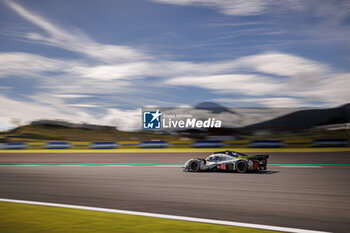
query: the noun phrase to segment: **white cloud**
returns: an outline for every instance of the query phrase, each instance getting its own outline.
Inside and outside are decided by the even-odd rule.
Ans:
[[[92,97],[92,95],[80,94],[55,94],[52,96],[60,98],[81,98]]]
[[[350,102],[350,93],[349,89],[350,85],[350,73],[338,73],[334,74],[330,74],[328,78],[321,80],[317,81],[312,84],[307,88],[301,92],[296,94],[303,98],[304,101],[309,99],[310,100],[323,102],[332,104],[333,106]]]
[[[277,0],[149,0],[156,3],[167,4],[182,6],[192,6],[213,9],[225,15],[234,16],[247,16],[264,14],[273,21],[260,20],[262,22],[279,26],[284,25],[284,31],[265,31],[269,28],[264,28],[265,32],[260,34],[271,35],[275,33],[287,33],[299,39],[289,39],[289,43],[299,43],[302,41],[305,46],[309,44],[337,45],[341,48],[347,48],[349,36],[350,38],[348,19],[350,12],[350,4],[348,0],[331,1],[309,0],[287,0],[283,1]],[[220,23],[216,23],[217,26],[234,26],[238,23],[228,23],[227,21]],[[227,37],[235,37],[247,33],[241,32],[237,34],[235,29],[234,34]],[[278,41],[273,41],[275,49]],[[254,34],[259,37],[259,32]]]
[[[78,110],[82,107],[92,107],[94,106],[75,105],[67,106],[58,100],[44,95],[41,95],[34,98],[35,101],[19,101],[10,99],[4,96],[0,95],[0,105],[4,106],[1,111],[0,118],[0,130],[6,130],[15,126],[11,121],[14,119],[19,119],[22,124],[26,124],[32,121],[41,119],[62,120],[78,123],[88,122],[94,124],[109,125],[116,126],[118,129],[135,131],[140,130],[141,109],[129,110],[109,109],[100,116],[99,116]],[[37,101],[39,99],[43,100],[41,102]]]
[[[195,76],[181,75],[169,79],[164,82],[168,85],[183,86],[193,86],[233,94],[238,93],[247,96],[261,96],[260,98],[268,106],[278,106],[291,104],[295,106],[299,104],[301,106],[310,105],[310,102],[324,102],[329,105],[335,105],[350,102],[350,95],[348,89],[350,82],[349,74],[337,71],[325,64],[294,55],[275,52],[266,53],[242,57],[225,63],[219,63],[221,68],[214,70],[218,73],[225,73],[218,75],[199,75]],[[259,74],[248,74],[246,73],[261,73]],[[268,98],[262,98],[265,94]],[[279,97],[284,95],[286,99]],[[244,96],[243,100],[247,100]]]
[[[67,64],[75,63],[70,61],[65,62],[55,59],[48,58],[33,54],[29,53],[17,52],[4,52],[0,54],[0,77],[4,77],[13,75],[26,76],[38,76],[48,71],[55,72],[62,72],[65,68]]]
[[[98,105],[88,104],[67,104],[67,106],[75,107],[88,108],[93,108],[100,107]]]
[[[49,119],[74,119],[78,120],[77,115],[71,116],[61,112],[54,106],[50,105],[44,105],[36,102],[22,101],[16,101],[0,95],[0,105],[3,106],[1,111],[0,118],[0,125],[4,125],[2,126],[8,128],[12,125],[11,119],[16,118],[20,119],[23,123],[27,123],[33,120],[44,119],[42,118]]]
[[[177,86],[197,87],[206,89],[216,93],[230,95],[241,94],[239,101],[246,103],[261,101],[267,106],[304,106],[317,101],[335,105],[350,101],[350,93],[347,89],[350,85],[350,78],[349,74],[334,69],[325,64],[298,56],[279,52],[264,53],[241,57],[237,59],[211,62],[172,61],[159,58],[128,46],[111,45],[98,43],[86,35],[75,30],[68,30],[60,27],[12,2],[6,1],[9,6],[22,17],[44,30],[46,34],[32,32],[27,34],[27,38],[34,41],[72,51],[86,56],[89,60],[82,59],[50,58],[29,53],[17,52],[7,52],[0,53],[0,77],[7,77],[14,76],[39,78],[41,87],[48,93],[31,97],[32,101],[20,102],[2,97],[0,104],[5,106],[2,110],[0,124],[8,124],[8,116],[22,118],[26,120],[33,120],[39,118],[64,119],[104,124],[113,124],[126,130],[134,129],[139,127],[138,110],[125,111],[108,108],[101,118],[88,114],[84,108],[91,108],[99,105],[95,103],[83,102],[66,104],[65,100],[88,97],[93,94],[99,94],[104,95],[121,93],[140,96],[130,97],[121,97],[118,101],[142,105],[146,103],[164,104],[169,103],[172,96],[162,99],[142,93],[143,87],[136,81],[143,78],[154,77],[159,78],[154,86],[171,88]],[[226,10],[232,14],[257,14],[264,11],[264,3],[260,1],[251,1],[244,3],[240,1],[202,1],[170,1],[174,4],[213,6],[223,11],[223,6],[231,4],[232,8],[228,6]],[[252,4],[252,7],[243,7],[239,4]],[[102,102],[100,108],[104,107]]]
[[[256,55],[246,56],[236,60],[237,65],[241,67],[246,67],[250,69],[254,69],[255,71],[265,73],[283,76],[297,76],[304,73],[320,74],[324,74],[330,70],[326,65],[301,57],[290,54],[281,53],[275,52],[270,52]]]
[[[235,16],[241,16],[258,15],[264,13],[267,8],[276,3],[274,0],[248,0],[250,1],[244,0],[153,0],[154,2],[168,4],[187,6],[196,6],[201,7],[212,8],[216,9],[223,14]]]
[[[27,33],[27,39],[28,39],[49,45],[60,47],[60,48],[80,53],[96,59],[102,62],[114,62],[120,63],[132,60],[144,59],[147,55],[137,50],[127,46],[122,46],[103,44],[98,43],[94,41],[86,35],[76,30],[74,31],[68,31],[53,24],[47,20],[34,13],[27,10],[18,4],[11,1],[5,1],[6,4],[22,17],[46,31],[48,35],[43,35],[39,33]]]
[[[119,129],[127,131],[139,131],[141,128],[141,109],[128,110],[112,109],[107,109],[107,114],[103,117],[102,122],[107,122],[112,125],[116,126]]]
[[[278,13],[288,10],[309,12],[317,17],[331,17],[334,22],[347,17],[350,11],[350,5],[348,1],[328,1],[310,0],[306,1],[300,0],[287,0],[283,1],[277,0],[150,0],[150,1],[163,4],[168,4],[182,6],[191,6],[209,8],[216,10],[223,14],[233,16],[244,16],[259,15],[267,13],[271,14]]]
[[[171,79],[165,82],[169,85],[188,86],[193,86],[215,90],[223,91],[223,92],[235,94],[235,93],[244,94],[246,93],[250,95],[264,95],[279,91],[284,85],[278,82],[274,82],[273,80],[266,76],[253,75],[243,74],[229,74],[225,75],[216,75],[208,76],[192,77],[188,76]]]
[[[138,77],[139,78],[143,78],[153,73],[151,69],[155,67],[151,63],[147,62],[129,62],[129,63],[109,65],[105,65],[101,66],[100,65],[94,66],[77,66],[71,69],[72,73],[86,78],[90,78],[104,80],[127,79]]]
[[[287,97],[273,97],[269,98],[265,97],[251,97],[247,98],[232,99],[226,98],[220,98],[214,99],[214,101],[218,101],[226,103],[231,105],[234,104],[240,103],[241,104],[247,104],[251,106],[252,104],[256,106],[260,106],[275,108],[284,108],[286,107],[291,108],[310,107],[310,105],[308,106],[304,106],[304,104],[301,100],[297,98]]]

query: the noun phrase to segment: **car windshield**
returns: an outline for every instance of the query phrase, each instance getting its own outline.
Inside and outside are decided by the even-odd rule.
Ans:
[[[233,159],[232,157],[223,155],[214,155],[216,154],[212,155],[206,158],[206,161],[213,162],[224,161]]]
[[[206,158],[206,160],[210,162],[217,162],[219,160],[219,156],[216,156],[212,155]]]
[[[231,151],[222,151],[220,152],[214,152],[214,154],[223,154],[235,157],[243,156],[245,155],[237,152]]]

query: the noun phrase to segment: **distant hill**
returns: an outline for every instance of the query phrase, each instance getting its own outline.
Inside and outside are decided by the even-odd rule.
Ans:
[[[116,130],[116,127],[114,126],[99,125],[83,123],[73,123],[65,121],[59,120],[39,120],[31,122],[31,125],[38,125],[50,127],[59,127],[74,128],[87,129],[106,130]]]
[[[6,132],[0,132],[0,142],[16,142],[39,141],[86,141],[90,142],[111,141],[125,141],[134,140],[138,141],[155,140],[164,140],[168,141],[173,140],[178,140],[180,136],[176,135],[168,135],[158,134],[151,132],[127,132],[118,130],[113,127],[93,125],[75,124],[65,122],[65,124],[59,121],[56,122],[43,120],[43,121],[28,125],[21,126]]]
[[[204,102],[200,103],[193,108],[201,110],[207,110],[212,112],[210,113],[218,114],[226,112],[234,114],[237,114],[231,110],[216,103],[212,102]]]
[[[317,126],[331,124],[350,123],[350,103],[342,106],[334,108],[324,109],[318,109],[302,110],[291,113],[274,119],[251,125],[241,128],[240,131],[246,132],[250,132],[260,130],[265,130],[269,129],[279,131],[289,131],[307,129]]]

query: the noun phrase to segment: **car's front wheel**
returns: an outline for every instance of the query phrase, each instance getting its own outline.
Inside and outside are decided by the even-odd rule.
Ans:
[[[195,160],[193,160],[191,161],[189,166],[191,171],[196,172],[198,172],[200,169],[200,165],[199,161]]]
[[[240,173],[244,173],[247,172],[248,168],[248,165],[246,161],[242,160],[241,160],[237,162],[235,168],[236,166],[236,171]]]

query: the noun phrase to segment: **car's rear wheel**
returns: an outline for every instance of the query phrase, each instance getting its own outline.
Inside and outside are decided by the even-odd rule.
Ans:
[[[198,172],[200,169],[200,165],[199,161],[195,160],[194,160],[190,162],[190,170],[194,172]]]
[[[242,160],[241,160],[237,162],[235,168],[236,166],[236,171],[240,173],[244,173],[247,172],[248,168],[248,165],[246,161]]]

